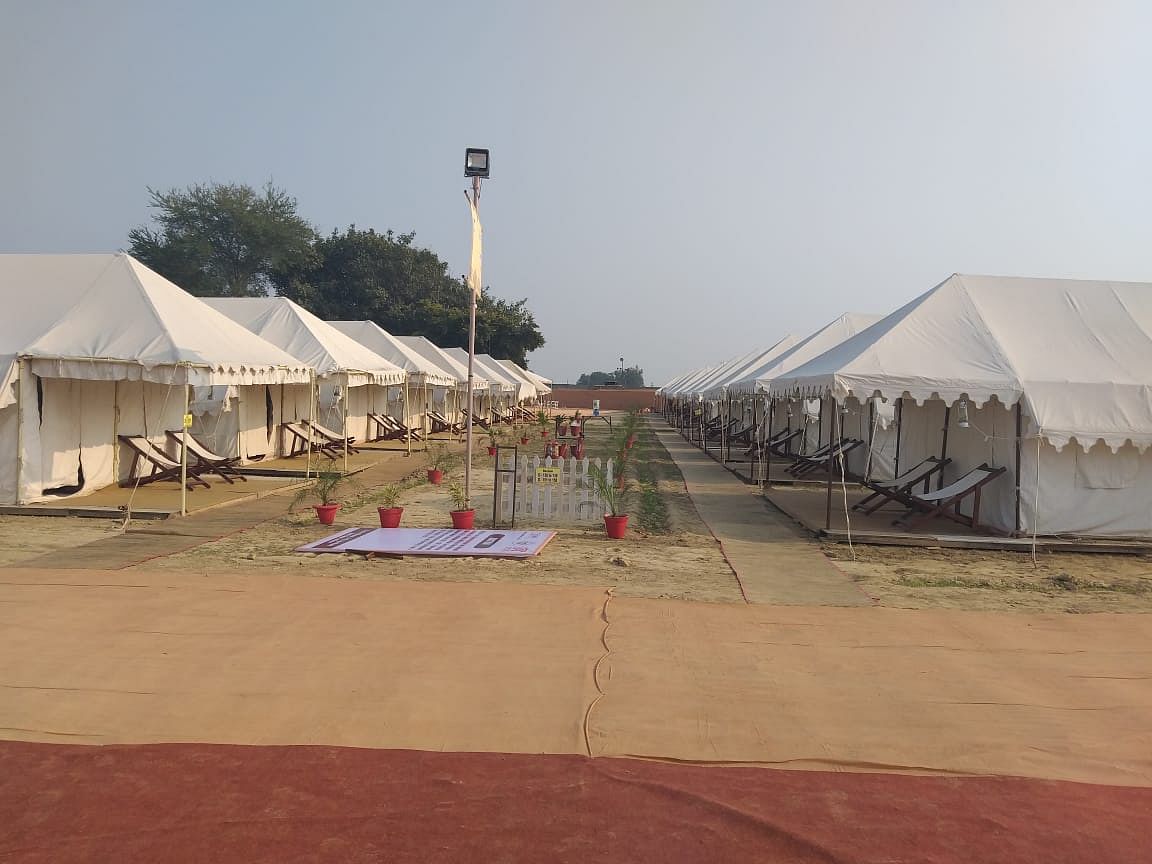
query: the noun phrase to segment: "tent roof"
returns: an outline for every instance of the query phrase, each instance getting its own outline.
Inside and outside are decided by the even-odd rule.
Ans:
[[[552,380],[543,377],[536,373],[521,366],[510,360],[502,360],[501,363],[512,370],[518,372],[535,386],[537,391],[538,395],[544,395],[552,391]]]
[[[467,381],[467,366],[460,363],[443,349],[437,346],[424,336],[397,336],[396,338],[431,362],[435,363],[455,378],[459,386],[465,385]],[[473,384],[473,390],[487,390],[489,386],[488,380],[476,374],[474,369]]]
[[[255,298],[207,298],[206,302],[238,323],[313,367],[319,377],[339,375],[348,377],[348,386],[354,386],[371,383],[384,384],[403,383],[405,371],[354,340],[287,298],[281,297],[259,297]]]
[[[669,388],[670,395],[681,396],[690,395],[695,392],[695,385],[701,381],[705,380],[717,370],[721,364],[710,366],[702,367],[685,376],[674,386]]]
[[[778,356],[793,346],[796,342],[795,336],[787,335],[767,349],[761,348],[735,358],[720,366],[702,381],[695,385],[693,389],[706,398],[715,399],[723,396],[731,382],[737,379],[749,369],[761,363],[766,362],[768,358]]]
[[[1152,444],[1152,284],[964,275],[952,276],[865,331],[771,382],[771,393],[831,394],[840,401],[850,394],[862,398],[878,394],[885,398],[941,399],[950,404],[963,397],[981,405],[993,396],[1005,406],[1021,402],[1037,432],[1059,448],[1074,438],[1086,449],[1100,439],[1115,450],[1129,440],[1142,449]]]
[[[474,371],[478,369],[490,383],[498,387],[504,392],[519,392],[521,382],[511,377],[510,373],[502,367],[489,355],[476,353],[475,358]],[[468,353],[464,348],[447,348],[443,350],[459,362],[466,368]]]
[[[731,380],[728,387],[730,393],[749,393],[765,391],[772,380],[830,349],[879,321],[882,316],[874,314],[857,314],[849,313],[839,317],[786,350],[768,354],[743,374]]]
[[[709,371],[716,367],[697,367],[678,375],[659,388],[657,392],[670,396],[675,394],[680,385],[694,377]]]
[[[507,360],[495,360],[501,369],[518,381],[522,382],[522,386],[519,392],[519,399],[531,399],[536,397],[540,391],[539,385],[529,377],[513,363]]]
[[[372,321],[330,321],[329,324],[367,348],[410,374],[433,386],[454,386],[456,382],[455,378],[431,361]]]
[[[311,373],[308,365],[252,334],[125,253],[92,254],[0,255],[0,298],[6,313],[0,316],[0,406],[12,402],[17,356],[29,357],[37,374],[54,377],[148,380],[164,383],[218,384],[308,382]]]

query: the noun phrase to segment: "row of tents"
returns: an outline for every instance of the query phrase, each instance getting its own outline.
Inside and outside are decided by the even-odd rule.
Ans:
[[[1152,285],[1140,283],[956,275],[888,315],[843,315],[804,339],[786,337],[764,349],[681,374],[658,391],[657,400],[666,416],[694,440],[709,444],[709,428],[749,436],[761,443],[790,437],[781,430],[803,431],[791,440],[799,454],[851,438],[864,444],[844,453],[835,481],[891,479],[932,458],[946,464],[934,484],[945,487],[985,465],[999,473],[982,492],[982,521],[993,531],[1018,536],[1152,537]]]
[[[132,461],[121,445],[121,436],[143,436],[161,448],[172,445],[166,433],[182,429],[185,416],[192,415],[192,434],[214,452],[243,462],[286,455],[289,445],[281,427],[294,421],[312,420],[362,441],[372,438],[371,414],[389,415],[411,428],[429,431],[428,413],[457,422],[468,409],[478,418],[501,414],[550,392],[551,382],[510,361],[476,354],[472,392],[467,393],[467,351],[457,348],[443,349],[421,336],[394,336],[370,321],[325,322],[286,298],[196,298],[128,255],[122,254],[0,255],[0,487],[0,504],[26,503],[84,494],[127,479]]]

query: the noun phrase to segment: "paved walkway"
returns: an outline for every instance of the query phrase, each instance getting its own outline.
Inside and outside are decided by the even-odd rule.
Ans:
[[[126,531],[76,547],[59,549],[31,559],[13,563],[11,567],[28,568],[117,570],[180,552],[247,529],[284,515],[291,499],[277,491],[259,498],[156,522],[133,522]],[[415,453],[411,459],[397,453],[355,475],[357,483],[366,488],[397,481],[425,463]]]
[[[721,545],[722,551],[741,582],[745,596],[751,604],[864,606],[872,603],[846,574],[836,568],[788,518],[770,509],[754,487],[748,486],[661,421],[654,418],[650,421],[654,432],[682,473],[689,494],[702,518]]]

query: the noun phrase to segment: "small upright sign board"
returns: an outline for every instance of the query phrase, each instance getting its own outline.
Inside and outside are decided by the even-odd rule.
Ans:
[[[593,416],[600,416],[600,399],[593,399]]]
[[[525,558],[537,556],[556,534],[551,531],[425,529],[388,529],[363,527],[348,529],[298,548],[296,552],[377,554],[399,556]]]

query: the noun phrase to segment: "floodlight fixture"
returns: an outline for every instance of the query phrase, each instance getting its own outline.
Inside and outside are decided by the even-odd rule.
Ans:
[[[970,423],[968,413],[968,406],[967,401],[962,399],[957,404],[957,424],[959,428],[970,428]]]
[[[465,170],[464,177],[490,178],[490,157],[488,149],[468,148],[466,150]]]

